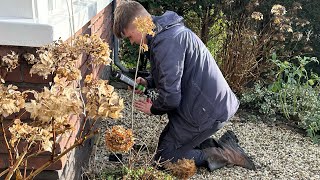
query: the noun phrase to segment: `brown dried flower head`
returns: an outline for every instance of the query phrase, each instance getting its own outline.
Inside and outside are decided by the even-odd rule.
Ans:
[[[30,70],[30,74],[37,74],[46,78],[51,74],[52,74],[59,69],[58,73],[60,78],[65,77],[70,81],[73,80],[77,80],[81,79],[80,72],[78,69],[77,63],[79,63],[80,57],[83,52],[92,57],[88,63],[88,64],[99,65],[110,65],[111,61],[110,56],[111,51],[108,44],[104,42],[101,38],[95,35],[90,36],[86,34],[87,35],[79,36],[77,37],[72,45],[68,42],[64,42],[61,40],[56,41],[46,46],[41,47],[37,52],[39,59],[35,59],[31,56],[25,55],[25,59],[30,59],[31,62],[27,61],[30,63],[35,63]]]
[[[271,13],[275,15],[281,15],[279,16],[284,15],[286,14],[286,10],[284,6],[277,4],[273,6],[271,10]]]
[[[263,20],[263,14],[260,12],[254,12],[251,14],[251,18],[255,19],[255,20],[259,21]]]
[[[34,54],[29,53],[25,53],[24,55],[23,53],[23,57],[27,62],[29,64],[34,64],[38,62],[39,60],[36,58],[35,58]]]
[[[87,101],[86,104],[86,110],[88,114],[87,114],[89,117],[96,118],[102,117],[105,118],[109,117],[115,119],[116,119],[122,116],[121,112],[124,107],[123,99],[118,96],[118,94],[114,91],[114,87],[110,85],[107,85],[108,81],[102,80],[93,80],[93,75],[91,74],[86,76],[85,83],[85,87],[83,88],[83,92],[86,96]]]
[[[39,61],[35,64],[34,64],[30,70],[30,74],[36,74],[40,76],[42,76],[46,79],[47,79],[49,74],[52,74],[55,70],[55,65],[56,67],[55,60],[52,53],[48,51],[44,51],[39,54]]]
[[[83,36],[78,36],[74,43],[77,48],[82,50],[93,57],[92,61],[89,63],[96,65],[110,65],[111,61],[110,56],[111,51],[108,44],[101,39],[101,38],[96,35],[92,35],[90,36],[87,34]]]
[[[93,80],[93,74],[88,74],[90,75],[86,75],[84,82],[87,84],[90,84]]]
[[[14,113],[18,112],[24,107],[26,95],[17,90],[19,88],[16,86],[12,85],[8,85],[8,87],[7,88],[4,84],[0,84],[0,115],[6,117]]]
[[[13,51],[11,51],[11,54],[7,54],[6,56],[3,56],[0,62],[0,67],[6,67],[7,71],[11,72],[14,69],[19,65],[18,58],[20,57]]]
[[[79,69],[72,63],[68,63],[64,66],[61,66],[57,68],[56,72],[57,76],[61,78],[65,77],[68,81],[78,80],[82,80],[80,79],[82,78],[80,69]]]
[[[113,126],[111,130],[110,129],[106,131],[105,137],[106,145],[108,149],[114,152],[128,152],[132,147],[134,143],[134,141],[133,134],[131,129],[126,130],[126,129],[120,126]]]
[[[142,33],[142,36],[146,34],[153,36],[155,35],[153,29],[155,29],[155,24],[153,22],[151,17],[149,16],[144,16],[142,17],[137,17],[133,22],[133,23],[136,27],[138,31]],[[146,42],[142,42],[141,47],[142,50],[144,51],[148,51],[148,47],[146,43],[145,45]]]
[[[179,179],[188,179],[193,176],[196,173],[197,169],[194,160],[187,159],[183,158],[182,160],[180,159],[175,163],[173,163],[169,162],[166,166],[165,164],[165,168],[171,172],[173,176],[177,177]]]
[[[26,123],[21,122],[20,119],[16,119],[15,118],[14,123],[10,128],[9,126],[9,132],[11,133],[10,144],[13,147],[15,147],[16,143],[20,141],[20,140],[24,140],[29,143],[32,143],[37,141],[41,143],[42,147],[43,150],[47,151],[51,151],[53,143],[52,139],[51,139],[53,136],[51,127],[39,127],[30,125]]]
[[[72,114],[77,114],[81,113],[82,109],[82,103],[80,99],[78,90],[71,84],[69,86],[65,79],[60,79],[57,77],[55,77],[55,83],[50,89],[45,87],[43,92],[40,93],[33,91],[33,94],[35,99],[30,101],[31,102],[26,103],[25,107],[26,111],[30,112],[31,116],[29,117],[39,120],[43,124],[50,123],[52,119],[61,119]],[[65,120],[67,121],[67,117]]]
[[[152,36],[156,35],[155,34],[153,30],[154,28],[155,30],[155,24],[153,22],[151,17],[149,16],[142,16],[144,17],[139,17],[135,18],[135,20],[133,22],[134,25],[136,26],[137,30],[143,34],[148,34]]]

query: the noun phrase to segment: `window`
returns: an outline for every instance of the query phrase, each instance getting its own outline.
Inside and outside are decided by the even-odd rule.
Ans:
[[[112,0],[8,0],[1,3],[0,10],[0,27],[1,31],[0,36],[0,44],[5,45],[30,46],[38,47],[49,43],[60,38],[64,40],[68,39],[72,34],[80,29],[94,17],[98,13],[112,2]]]

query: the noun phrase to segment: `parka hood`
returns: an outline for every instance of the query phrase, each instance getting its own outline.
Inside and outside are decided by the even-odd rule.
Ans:
[[[159,33],[165,30],[175,26],[178,25],[183,25],[183,17],[178,15],[178,14],[172,11],[166,11],[163,15],[159,16],[153,16],[153,20],[156,26],[155,33]]]

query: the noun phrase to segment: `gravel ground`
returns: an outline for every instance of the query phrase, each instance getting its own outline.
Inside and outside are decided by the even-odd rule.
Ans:
[[[197,180],[200,179],[320,179],[320,150],[319,145],[315,145],[307,138],[302,135],[290,130],[271,124],[266,124],[261,121],[253,122],[241,117],[241,119],[237,113],[233,120],[215,135],[217,139],[227,130],[233,130],[238,137],[240,145],[256,163],[257,170],[253,171],[238,167],[228,167],[222,168],[213,172],[209,172],[204,168],[199,168],[197,173],[191,179]],[[88,171],[91,177],[90,179],[99,179],[99,175],[106,169],[111,169],[116,166],[120,166],[121,163],[109,162],[108,157],[111,152],[106,149],[104,141],[104,135],[105,129],[114,125],[122,125],[131,129],[131,96],[129,91],[123,90],[118,90],[120,96],[125,98],[126,108],[123,113],[123,118],[116,120],[103,120],[101,123],[101,134],[97,142],[92,155]],[[134,132],[136,140],[139,144],[146,144],[150,151],[143,154],[138,157],[146,157],[146,154],[152,155],[156,147],[158,138],[167,121],[167,116],[147,116],[141,113],[134,111]],[[126,161],[126,155],[123,160]]]

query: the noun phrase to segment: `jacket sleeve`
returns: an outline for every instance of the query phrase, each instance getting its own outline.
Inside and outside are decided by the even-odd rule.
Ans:
[[[159,94],[158,98],[153,102],[151,109],[151,113],[157,115],[164,114],[176,108],[180,105],[181,97],[181,80],[183,73],[185,57],[185,48],[183,45],[181,35],[179,35],[173,38],[167,38],[162,40],[156,44],[153,50],[155,59],[156,59],[159,76],[158,86]]]
[[[146,76],[145,78],[147,82],[147,88],[155,88],[155,84],[151,73],[150,74],[147,78]]]

